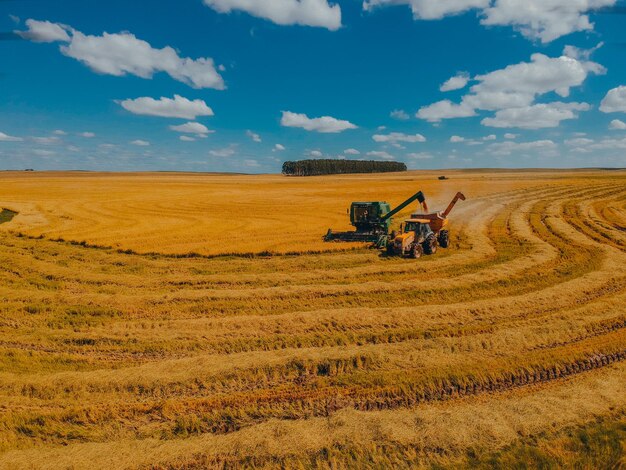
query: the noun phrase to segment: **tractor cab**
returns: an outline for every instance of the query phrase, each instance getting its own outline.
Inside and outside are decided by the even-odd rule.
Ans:
[[[425,219],[410,219],[405,221],[402,228],[403,228],[402,232],[404,233],[413,232],[417,235],[423,237],[424,239],[433,232],[430,226],[430,221]]]
[[[390,205],[385,202],[352,202],[350,209],[350,222],[359,232],[366,231],[375,231],[377,228],[386,232],[391,222],[390,218],[383,221],[383,217],[391,211]]]

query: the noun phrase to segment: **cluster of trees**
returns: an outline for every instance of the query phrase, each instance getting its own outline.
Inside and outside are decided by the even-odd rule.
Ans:
[[[284,162],[282,169],[282,174],[293,176],[306,176],[336,174],[360,173],[399,172],[408,170],[406,164],[399,162],[387,162],[375,161],[353,160],[319,159],[308,159],[310,160],[290,161]]]

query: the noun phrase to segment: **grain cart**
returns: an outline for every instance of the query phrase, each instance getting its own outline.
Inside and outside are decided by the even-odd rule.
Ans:
[[[438,245],[445,249],[449,246],[448,215],[459,199],[466,200],[465,196],[459,191],[445,210],[440,212],[426,213],[415,213],[401,225],[401,232],[387,242],[387,254],[393,256],[408,256],[414,258],[419,258],[423,254],[429,255],[436,253]],[[422,204],[425,212],[429,212],[425,200]]]
[[[383,248],[388,245],[389,237],[389,231],[392,221],[392,217],[414,201],[417,200],[423,205],[425,200],[423,192],[419,191],[392,210],[387,202],[352,202],[349,212],[351,225],[355,227],[356,231],[344,232],[334,232],[330,228],[324,238],[325,241],[354,242],[367,242],[372,243],[379,248]]]

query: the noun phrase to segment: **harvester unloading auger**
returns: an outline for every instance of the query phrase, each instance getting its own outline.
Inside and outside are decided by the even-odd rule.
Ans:
[[[353,202],[349,210],[351,223],[357,230],[352,232],[333,232],[330,228],[323,240],[328,241],[370,242],[379,248],[386,248],[388,255],[419,257],[423,254],[432,254],[436,252],[438,246],[445,248],[449,246],[448,216],[458,200],[465,200],[465,196],[459,191],[444,211],[433,212],[429,213],[424,194],[419,191],[391,211],[387,202]],[[394,232],[389,234],[393,216],[416,200],[420,202],[422,213],[415,213],[401,225],[401,231],[398,235]]]

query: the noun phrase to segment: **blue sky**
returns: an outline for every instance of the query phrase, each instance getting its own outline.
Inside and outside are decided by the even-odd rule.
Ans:
[[[0,169],[45,169],[279,172],[283,161],[304,158],[398,159],[412,168],[626,166],[626,14],[617,0],[350,0],[187,0],[86,2],[82,0],[36,1],[0,1]]]

